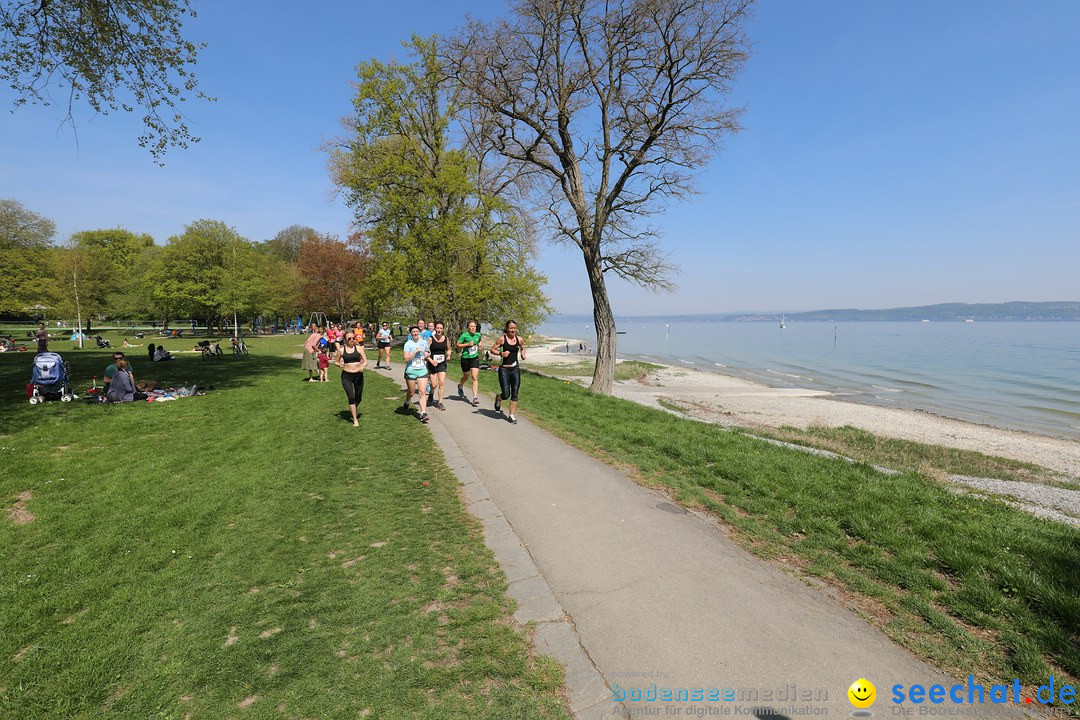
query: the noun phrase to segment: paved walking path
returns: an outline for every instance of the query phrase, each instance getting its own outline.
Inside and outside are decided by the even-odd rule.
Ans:
[[[853,710],[846,691],[855,680],[865,677],[877,686],[876,716],[892,716],[891,687],[896,684],[951,685],[953,680],[909,654],[827,594],[743,551],[706,517],[683,510],[661,494],[638,485],[613,468],[582,453],[520,417],[515,426],[493,411],[491,396],[483,396],[479,409],[454,397],[445,399],[446,411],[433,410],[430,428],[463,483],[469,506],[485,525],[486,537],[507,573],[511,593],[521,604],[517,619],[538,622],[537,648],[567,664],[571,708],[578,718],[625,716],[701,717],[715,714],[752,715],[768,720],[805,715],[848,717]],[[731,688],[736,696],[732,701],[649,702],[632,700],[636,691],[648,695],[654,684],[658,688]],[[528,412],[527,377],[521,405]],[[625,691],[626,701],[614,702]]]

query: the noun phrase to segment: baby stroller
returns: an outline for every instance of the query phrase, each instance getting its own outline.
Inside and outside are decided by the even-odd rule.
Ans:
[[[31,384],[28,389],[28,399],[32,405],[59,398],[62,402],[70,402],[76,398],[70,387],[70,367],[58,353],[45,352],[37,354],[33,364]]]
[[[97,335],[95,338],[98,348],[111,348],[111,343],[108,339],[103,339],[101,335]]]

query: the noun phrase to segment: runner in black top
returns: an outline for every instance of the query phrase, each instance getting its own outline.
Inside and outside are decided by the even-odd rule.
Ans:
[[[522,340],[517,334],[517,323],[511,320],[506,323],[505,333],[492,348],[492,352],[498,354],[502,359],[502,363],[499,369],[500,393],[495,399],[495,410],[501,412],[501,401],[510,399],[510,412],[508,418],[510,422],[516,424],[516,413],[520,384],[520,374],[519,361],[526,358],[525,346]]]
[[[449,341],[444,332],[444,323],[440,321],[435,323],[434,333],[429,342],[428,369],[430,380],[428,404],[444,411],[445,407],[443,403],[447,363],[451,350]]]
[[[363,372],[367,365],[367,361],[363,346],[357,344],[355,333],[350,331],[345,334],[344,345],[339,345],[335,364],[342,369],[341,381],[347,395],[349,408],[354,426],[359,427],[357,412],[357,405],[361,402],[364,382]]]

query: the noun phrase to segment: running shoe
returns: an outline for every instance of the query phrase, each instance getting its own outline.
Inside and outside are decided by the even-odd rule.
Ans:
[[[457,387],[458,394],[460,398],[465,399],[465,395],[463,387],[461,384],[458,384]]]
[[[406,399],[403,404],[402,409],[407,410],[409,409],[410,405],[410,400]]]
[[[473,397],[472,400],[471,404],[475,407],[475,406],[479,406],[480,402],[479,398],[477,397]]]
[[[517,424],[517,420],[515,416],[511,415],[508,416],[510,424]]]
[[[445,405],[441,402],[437,402],[436,407],[441,411],[445,411]]]
[[[426,412],[420,415],[420,422],[425,424],[429,422],[430,418]]]
[[[496,412],[501,412],[501,396],[497,395],[494,404],[494,408]]]

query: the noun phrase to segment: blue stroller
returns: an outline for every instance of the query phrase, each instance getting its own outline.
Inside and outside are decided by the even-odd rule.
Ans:
[[[50,400],[59,399],[63,402],[70,402],[76,398],[70,387],[70,367],[58,353],[44,352],[35,356],[32,372],[32,379],[28,395],[30,404],[38,404]]]

